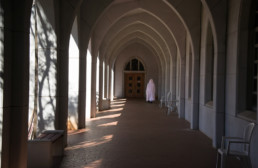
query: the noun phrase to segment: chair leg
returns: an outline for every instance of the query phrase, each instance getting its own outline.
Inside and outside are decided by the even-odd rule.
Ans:
[[[248,156],[247,161],[248,168],[252,168],[252,165],[250,157],[249,158]]]
[[[220,158],[219,154],[220,155],[217,151],[217,155],[216,168],[220,167],[218,166],[219,164]]]
[[[247,166],[248,168],[252,168],[252,163],[250,157],[248,157],[247,160]]]
[[[167,111],[167,115],[171,114],[170,113],[170,108],[168,107]]]
[[[241,165],[245,168],[252,168],[251,161],[249,157],[244,157],[240,159],[242,160],[241,161],[243,165]]]
[[[223,154],[221,154],[221,168],[225,168],[226,166],[226,156]]]

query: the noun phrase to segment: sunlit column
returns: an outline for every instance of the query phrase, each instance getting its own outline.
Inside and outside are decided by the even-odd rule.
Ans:
[[[68,93],[69,91],[68,108],[68,122],[72,129],[78,129],[78,106],[79,78],[79,52],[77,39],[78,39],[77,19],[75,19],[70,37],[69,48],[69,88]]]
[[[104,66],[103,64],[104,68],[103,66],[104,72],[104,74],[103,81],[104,79],[103,84],[103,98],[107,98],[107,63],[105,59],[104,61]]]
[[[91,118],[95,118],[96,116],[96,68],[97,62],[97,58],[93,53],[92,58],[92,70],[91,75],[92,73],[91,78],[92,76],[91,81]]]
[[[109,95],[108,96],[109,89],[108,91],[109,86],[108,88],[109,82],[109,66],[108,62],[106,62],[105,71],[105,95],[104,93],[105,98],[110,98],[108,97]]]
[[[92,77],[91,79],[92,73],[91,74],[92,70],[92,56],[90,50],[89,52],[89,48],[88,46],[87,55],[87,70],[86,75],[87,73],[86,78],[86,120],[90,119],[91,117],[91,83]]]
[[[99,110],[103,109],[102,108],[103,93],[103,59],[104,58],[100,57],[99,66],[99,102],[98,107],[99,105]]]
[[[98,54],[96,61],[96,92],[97,96],[95,97],[99,97],[99,65],[100,63],[99,56]]]
[[[114,71],[112,66],[109,71],[109,78],[110,76],[109,81],[109,95],[110,101],[113,101],[113,97],[114,93],[113,94],[114,88],[113,90],[114,84]]]

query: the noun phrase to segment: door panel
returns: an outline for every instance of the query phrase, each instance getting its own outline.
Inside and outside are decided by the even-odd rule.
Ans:
[[[144,73],[125,73],[125,88],[125,96],[127,97],[131,97],[131,98],[135,97],[136,98],[140,98],[144,97]]]

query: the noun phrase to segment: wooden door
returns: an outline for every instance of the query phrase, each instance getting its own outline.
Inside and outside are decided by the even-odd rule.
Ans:
[[[125,73],[125,88],[125,96],[128,98],[140,98],[144,97],[144,73]]]

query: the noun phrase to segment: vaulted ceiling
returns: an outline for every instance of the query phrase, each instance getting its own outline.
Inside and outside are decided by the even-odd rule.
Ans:
[[[94,27],[92,35],[94,39],[94,48],[101,53],[100,55],[107,61],[114,62],[118,54],[125,48],[133,43],[137,43],[146,47],[154,54],[157,56],[157,60],[159,61],[161,66],[172,61],[178,55],[184,58],[185,52],[185,46],[188,30],[187,25],[184,19],[177,10],[174,9],[172,4],[165,0],[114,0],[100,15]],[[179,1],[173,1],[180,9],[180,5]],[[191,12],[184,11],[183,14],[187,15],[187,13],[191,14]],[[196,4],[200,5],[200,1]],[[198,13],[199,11],[199,5],[198,7]]]

